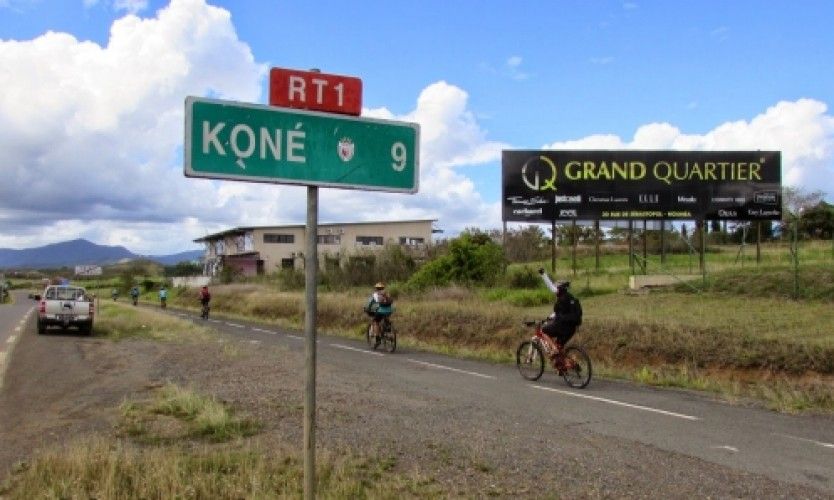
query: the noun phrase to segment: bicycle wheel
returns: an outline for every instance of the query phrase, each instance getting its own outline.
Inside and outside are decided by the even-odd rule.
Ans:
[[[375,350],[379,345],[380,341],[374,336],[373,329],[373,323],[369,323],[366,333],[366,340],[370,348]]]
[[[539,379],[543,373],[545,359],[542,353],[540,346],[530,341],[524,341],[519,346],[516,353],[517,363],[517,367],[522,377],[528,380],[534,381]]]
[[[396,349],[397,341],[396,332],[393,326],[390,322],[386,320],[384,324],[382,325],[383,329],[382,337],[380,342],[383,350],[389,353],[393,353]]]
[[[592,367],[590,358],[583,348],[576,346],[571,346],[566,349],[564,353],[564,360],[565,368],[559,372],[569,386],[575,388],[585,388],[589,383],[592,376]]]

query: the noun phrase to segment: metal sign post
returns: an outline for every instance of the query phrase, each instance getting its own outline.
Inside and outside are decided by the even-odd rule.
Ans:
[[[304,263],[305,267],[305,382],[303,435],[304,447],[304,498],[310,500],[315,498],[316,477],[315,472],[315,424],[316,402],[316,350],[317,274],[318,269],[317,246],[318,199],[318,186],[307,186],[307,205],[305,255]]]

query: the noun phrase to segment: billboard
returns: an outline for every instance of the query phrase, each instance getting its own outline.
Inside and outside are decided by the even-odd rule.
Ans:
[[[717,152],[626,150],[506,150],[502,152],[502,183],[503,221],[546,222],[564,220],[653,220],[696,219],[719,220],[780,220],[782,215],[781,184],[781,153],[777,151],[739,151]]]
[[[75,276],[102,276],[102,267],[95,265],[75,265]]]

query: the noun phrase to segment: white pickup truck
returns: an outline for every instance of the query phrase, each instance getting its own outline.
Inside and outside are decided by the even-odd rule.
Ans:
[[[94,316],[94,303],[92,297],[88,295],[85,289],[81,287],[62,285],[50,285],[45,288],[42,295],[36,295],[35,299],[39,301],[37,323],[38,334],[45,334],[47,326],[59,326],[65,329],[70,326],[75,326],[82,334],[90,334],[92,329]]]

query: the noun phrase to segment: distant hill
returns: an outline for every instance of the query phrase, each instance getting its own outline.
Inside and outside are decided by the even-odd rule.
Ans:
[[[99,245],[84,239],[73,240],[29,249],[0,249],[0,268],[25,268],[38,269],[80,265],[105,265],[112,264],[122,261],[142,258],[149,259],[164,265],[172,265],[185,260],[198,260],[203,254],[201,250],[183,252],[171,255],[151,256],[141,256],[134,253],[122,246],[113,246]]]

